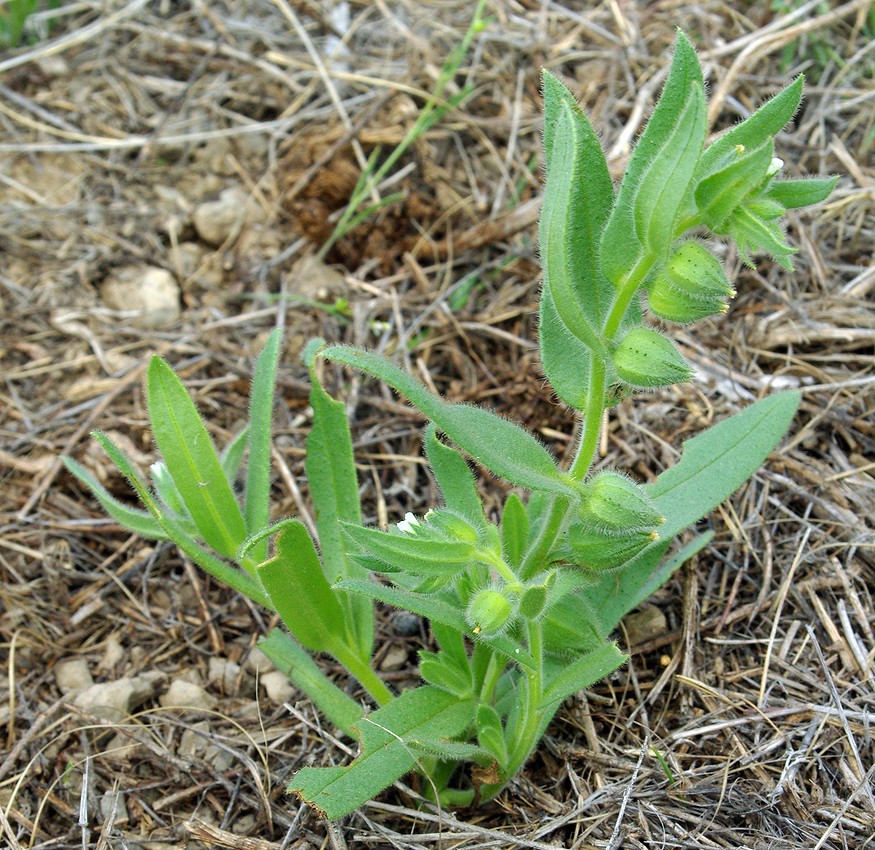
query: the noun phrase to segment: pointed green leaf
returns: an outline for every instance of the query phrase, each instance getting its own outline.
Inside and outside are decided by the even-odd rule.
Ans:
[[[227,585],[267,608],[272,608],[271,604],[261,587],[249,574],[220,560],[204,549],[186,533],[182,525],[170,517],[168,512],[164,511],[124,453],[104,434],[92,431],[92,435],[130,483],[152,516],[156,520],[168,539],[175,543],[181,551],[206,572],[212,575]]]
[[[417,756],[408,742],[449,739],[463,733],[472,722],[473,702],[459,700],[456,696],[433,686],[425,686],[402,694],[386,706],[362,718],[354,727],[360,737],[360,755],[347,767],[303,768],[295,774],[289,788],[321,816],[336,819],[355,810],[416,766]]]
[[[668,248],[677,218],[695,170],[705,135],[706,108],[701,70],[694,50],[684,35],[679,32],[669,75],[659,100],[627,166],[613,210],[602,235],[601,252],[603,271],[613,285],[621,289],[640,262],[656,259]]]
[[[459,697],[469,697],[472,692],[472,684],[470,674],[466,675],[454,665],[447,663],[439,656],[432,653],[420,652],[419,672],[422,679]]]
[[[562,700],[573,693],[586,688],[608,675],[625,663],[628,657],[612,643],[607,643],[581,656],[571,663],[564,666],[556,676],[548,680],[541,702],[542,708],[547,711],[554,710]]]
[[[757,149],[778,134],[795,114],[801,100],[804,78],[800,75],[788,86],[760,107],[755,112],[742,122],[721,136],[705,149],[700,159],[697,171],[697,177],[701,178],[709,173],[722,162],[731,151],[740,145],[744,149]]]
[[[368,572],[349,556],[343,534],[342,523],[361,526],[361,512],[351,436],[344,403],[332,398],[322,387],[315,370],[315,354],[319,345],[310,345],[305,352],[305,362],[310,371],[311,383],[310,401],[313,411],[313,425],[306,442],[307,454],[305,465],[314,506],[324,568],[331,584],[346,577],[366,577]],[[344,611],[343,623],[362,659],[370,658],[374,636],[373,606],[368,600],[343,594],[338,598]]]
[[[351,347],[338,345],[327,347],[320,352],[323,357],[364,371],[382,380],[406,398],[461,448],[487,469],[515,484],[532,489],[576,496],[577,489],[557,468],[553,458],[544,446],[519,426],[487,410],[463,404],[449,404],[430,392],[418,381],[390,362],[375,354]]]
[[[424,440],[426,455],[446,504],[449,509],[458,513],[476,528],[480,528],[486,525],[486,520],[474,477],[465,459],[455,450],[447,446],[437,438],[435,425],[430,422],[425,431]]]
[[[812,178],[795,180],[782,180],[771,183],[765,195],[769,199],[777,202],[786,208],[797,208],[819,203],[826,199],[835,187],[838,177],[827,179]]]
[[[529,537],[529,522],[525,507],[517,496],[511,492],[506,501],[503,510],[501,523],[502,553],[505,560],[512,568],[518,568],[525,553]]]
[[[239,545],[246,536],[246,529],[240,509],[226,478],[210,437],[190,397],[177,376],[163,360],[156,356],[150,362],[147,380],[147,395],[150,420],[156,444],[195,524],[206,542],[221,555],[233,558]]]
[[[339,603],[325,576],[313,543],[304,525],[299,520],[290,520],[276,538],[274,557],[257,567],[257,575],[277,611],[290,632],[305,647],[313,651],[335,652],[341,640],[337,632],[343,628],[343,613]]]
[[[148,539],[159,540],[167,539],[167,535],[156,520],[147,512],[129,507],[111,496],[99,481],[77,462],[70,457],[62,456],[62,462],[69,472],[88,488],[108,514],[126,528]]]
[[[476,763],[484,767],[494,761],[493,755],[482,747],[461,741],[438,739],[423,739],[418,738],[407,741],[408,745],[415,754],[422,756],[429,756],[444,761],[460,762],[467,761]]]
[[[434,638],[443,654],[448,658],[460,669],[466,669],[469,665],[469,660],[464,641],[463,633],[435,621],[429,624]]]
[[[453,630],[470,635],[477,645],[482,643],[524,667],[534,670],[534,662],[529,654],[515,641],[506,635],[486,636],[481,634],[474,636],[457,604],[452,604],[436,596],[412,591],[399,587],[378,584],[372,581],[357,579],[349,579],[338,583],[338,588],[352,592],[361,593],[390,605],[407,610],[444,625]]]
[[[349,696],[326,677],[307,652],[302,648],[286,633],[276,628],[271,630],[267,636],[260,639],[258,645],[274,666],[287,675],[290,681],[310,698],[324,715],[336,726],[348,735],[353,736],[353,727],[363,716],[362,706]]]
[[[267,526],[270,520],[270,475],[271,429],[275,380],[282,331],[278,328],[272,333],[257,360],[251,387],[248,430],[249,434],[249,460],[247,469],[244,516],[246,530],[249,535]],[[259,563],[267,558],[267,541],[263,540],[253,552],[253,559]]]
[[[465,568],[469,562],[476,559],[478,550],[472,543],[459,541],[424,539],[402,533],[394,534],[351,524],[344,524],[344,531],[357,545],[394,568],[415,576],[452,576]]]
[[[659,528],[660,536],[668,540],[697,521],[727,498],[757,471],[788,429],[800,401],[800,394],[796,391],[787,391],[768,396],[684,443],[682,458],[676,465],[666,470],[651,484],[644,486],[667,521]]]
[[[571,93],[553,75],[544,72],[544,83],[546,184],[539,228],[539,240],[546,287],[552,297],[552,303],[564,326],[589,348],[601,353],[604,347],[597,330],[610,305],[613,295],[599,268],[598,253],[599,240],[613,202],[613,189],[605,158],[596,134]]]

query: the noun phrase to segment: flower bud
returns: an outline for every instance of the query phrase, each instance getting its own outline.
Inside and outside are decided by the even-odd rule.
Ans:
[[[728,299],[734,297],[735,291],[727,279],[721,263],[716,257],[698,243],[689,241],[679,246],[672,254],[666,266],[657,276],[648,293],[648,305],[654,314],[665,320],[684,324],[711,315],[724,312],[728,309]]]
[[[492,588],[478,590],[469,601],[466,613],[466,619],[474,634],[481,634],[488,636],[498,634],[509,624],[513,614],[513,606],[508,598],[499,590]]]
[[[575,524],[569,529],[568,538],[569,548],[576,563],[587,569],[598,571],[607,571],[619,568],[636,556],[652,543],[660,539],[659,534],[652,530],[633,530],[620,535],[607,533]]]
[[[669,385],[689,380],[692,375],[692,369],[675,347],[671,341],[653,329],[638,326],[627,333],[613,352],[613,364],[618,376],[625,382],[634,386],[651,388]]]
[[[605,471],[598,474],[586,487],[587,495],[581,507],[581,518],[586,525],[609,534],[624,534],[632,530],[651,530],[666,521],[655,506],[651,498],[641,486],[622,474],[611,471]]]

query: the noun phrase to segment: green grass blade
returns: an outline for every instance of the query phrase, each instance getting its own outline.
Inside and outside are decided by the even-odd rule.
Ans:
[[[244,520],[208,433],[195,406],[178,377],[162,359],[156,356],[150,363],[147,380],[147,401],[154,438],[180,494],[205,541],[222,556],[234,558],[239,544],[247,537]]]
[[[270,474],[271,428],[275,381],[281,341],[281,329],[272,332],[257,361],[251,387],[248,430],[249,434],[249,459],[247,471],[244,514],[246,532],[250,535],[268,525],[270,517]],[[259,542],[253,550],[252,558],[259,563],[267,558],[267,540]]]

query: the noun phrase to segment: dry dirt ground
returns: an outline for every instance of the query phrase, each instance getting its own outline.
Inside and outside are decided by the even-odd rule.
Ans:
[[[447,94],[470,83],[472,95],[408,150],[379,191],[404,196],[334,246],[326,268],[300,265],[327,238],[369,155],[385,156],[417,119],[446,57],[463,36],[474,4],[449,0],[243,0],[239,2],[80,0],[37,14],[29,40],[0,52],[0,477],[0,659],[0,845],[12,848],[320,848],[324,847],[875,848],[875,597],[874,268],[875,210],[875,16],[869,2],[567,2],[492,0],[492,22],[475,40]],[[610,420],[601,461],[649,479],[674,460],[679,441],[778,387],[800,387],[804,398],[792,431],[758,475],[707,521],[716,541],[671,581],[619,635],[631,664],[565,705],[522,774],[489,807],[435,812],[398,786],[331,828],[283,792],[297,766],[345,761],[353,742],[337,740],[306,700],[267,674],[252,647],[271,624],[269,615],[193,569],[172,546],[146,542],[116,526],[57,461],[69,453],[126,500],[130,491],[88,436],[97,427],[112,434],[144,469],[156,458],[146,425],[142,379],[148,356],[158,351],[180,371],[222,445],[242,426],[253,359],[271,329],[285,326],[276,429],[275,516],[308,511],[302,447],[310,419],[300,346],[313,335],[381,348],[455,400],[478,401],[523,422],[563,456],[576,424],[544,387],[535,347],[538,285],[536,218],[541,187],[539,69],[546,65],[568,81],[598,127],[617,177],[658,91],[678,25],[698,45],[713,99],[711,129],[728,127],[801,71],[808,77],[805,105],[779,142],[790,174],[840,175],[829,202],[789,217],[789,238],[799,249],[792,275],[763,260],[753,272],[728,255],[739,293],[727,317],[682,329],[677,338],[701,379],[621,405]],[[378,386],[328,371],[330,387],[350,400],[362,491],[371,521],[423,511],[436,494],[420,460],[421,419]],[[413,676],[424,629],[406,636],[391,613],[382,612],[379,668],[393,682]],[[121,712],[110,720],[75,704],[76,686],[112,683]],[[150,291],[168,296],[142,308],[117,279],[138,280],[151,267]],[[167,694],[183,682],[203,710],[186,713]],[[482,492],[495,508],[503,485],[484,478]]]

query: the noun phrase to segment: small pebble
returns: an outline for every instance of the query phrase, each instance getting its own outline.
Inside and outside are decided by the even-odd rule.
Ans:
[[[276,705],[280,705],[288,701],[293,697],[295,690],[285,674],[279,671],[272,671],[261,676],[259,680],[264,687],[269,700]]]
[[[55,666],[54,673],[56,683],[60,691],[65,694],[91,687],[94,683],[87,662],[83,659],[68,659],[60,662]]]
[[[217,701],[199,685],[182,679],[176,679],[170,685],[168,689],[159,699],[159,703],[164,707],[191,709],[200,709],[204,710],[213,708]]]
[[[142,677],[126,677],[110,682],[95,684],[78,693],[73,701],[74,705],[84,710],[113,721],[122,721],[154,694],[154,686],[150,681]]]
[[[391,622],[396,635],[404,637],[410,637],[420,634],[422,620],[420,616],[406,611],[397,611],[392,615]]]
[[[173,276],[162,268],[143,266],[125,266],[114,271],[104,282],[101,288],[101,296],[105,305],[111,309],[132,313],[131,322],[137,326],[149,329],[160,329],[176,323],[180,314],[180,290]]]

